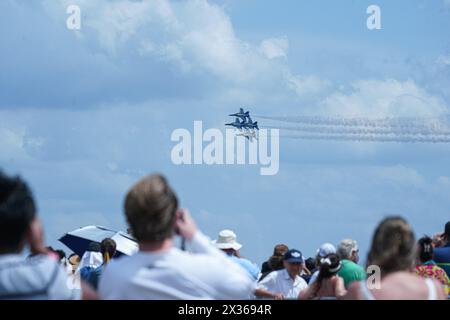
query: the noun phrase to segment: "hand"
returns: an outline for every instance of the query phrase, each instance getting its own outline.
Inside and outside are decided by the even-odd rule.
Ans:
[[[282,293],[276,293],[273,298],[275,299],[273,300],[284,300],[284,297]]]
[[[197,231],[197,228],[188,210],[186,209],[179,209],[176,213],[176,225],[177,233],[182,237],[188,240],[191,240],[194,236]]]
[[[45,248],[44,243],[44,238],[43,229],[41,224],[38,218],[34,218],[29,227],[27,238],[28,244],[30,248],[30,252],[33,254],[45,254],[49,251]]]

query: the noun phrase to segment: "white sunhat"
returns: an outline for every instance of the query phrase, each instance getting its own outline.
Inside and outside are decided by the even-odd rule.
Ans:
[[[212,242],[217,248],[222,249],[233,249],[237,251],[238,250],[242,247],[242,245],[236,241],[237,236],[236,235],[233,231],[226,229],[219,232],[218,238],[217,240],[213,240]]]

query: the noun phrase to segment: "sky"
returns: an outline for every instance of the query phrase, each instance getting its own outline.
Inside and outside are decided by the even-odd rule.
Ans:
[[[98,225],[123,230],[127,229],[122,208],[125,194],[135,181],[149,173],[162,172],[178,194],[182,207],[189,208],[200,229],[213,240],[221,229],[233,229],[242,245],[241,254],[259,264],[270,256],[275,244],[282,243],[301,250],[305,256],[313,256],[321,242],[337,243],[344,238],[357,239],[364,261],[376,224],[386,215],[402,215],[412,224],[417,237],[441,231],[449,219],[450,199],[450,152],[448,143],[415,143],[312,140],[296,139],[281,131],[279,172],[274,176],[261,176],[256,165],[175,165],[171,159],[171,133],[178,128],[193,130],[194,120],[202,120],[204,128],[224,129],[229,114],[246,107],[263,128],[281,124],[267,119],[274,116],[367,117],[371,119],[391,117],[444,117],[450,113],[450,0],[323,0],[319,1],[193,0],[37,0],[2,0],[0,4],[0,167],[9,174],[20,174],[28,181],[34,192],[49,244],[56,248],[65,248],[56,240],[67,232],[86,225]],[[368,5],[379,5],[381,12],[381,30],[369,30],[366,25]],[[66,26],[68,5],[77,5],[81,10],[81,30],[71,30]]]

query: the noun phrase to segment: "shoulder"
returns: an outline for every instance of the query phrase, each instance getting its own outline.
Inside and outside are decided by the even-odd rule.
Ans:
[[[360,300],[361,298],[361,286],[365,284],[360,281],[354,281],[349,285],[347,289],[347,293],[344,298],[346,299],[355,300]]]
[[[261,283],[266,283],[274,281],[276,281],[282,277],[283,277],[283,270],[275,270],[277,271],[272,271],[267,274],[260,282]]]
[[[27,282],[38,286],[42,283],[48,281],[54,272],[58,271],[59,263],[55,259],[50,257],[46,255],[40,255],[22,260],[11,261],[3,264],[0,267],[0,272],[3,274],[13,278],[17,281],[21,281],[23,279],[33,279],[31,280],[24,280]]]
[[[434,259],[450,259],[450,247],[439,247],[434,249]]]

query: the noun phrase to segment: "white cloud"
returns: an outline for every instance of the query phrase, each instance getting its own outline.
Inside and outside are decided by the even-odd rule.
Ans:
[[[271,38],[263,40],[260,45],[260,49],[263,53],[268,59],[281,58],[286,58],[287,56],[287,52],[289,48],[289,42],[287,38],[288,37],[282,37],[280,38]]]
[[[450,55],[442,55],[438,57],[437,62],[439,65],[450,66]]]
[[[294,91],[300,98],[316,97],[322,94],[328,90],[331,86],[330,82],[319,77],[315,75],[308,75],[304,76],[300,75],[293,75],[287,72],[286,79],[288,87]]]
[[[380,80],[360,80],[353,83],[351,92],[347,94],[342,92],[335,92],[323,100],[320,104],[320,110],[324,113],[334,115],[340,115],[350,117],[358,116],[373,117],[393,117],[397,116],[408,117],[416,117],[439,116],[447,113],[447,108],[444,102],[439,98],[428,93],[423,89],[417,86],[414,81],[408,80],[404,82],[392,79],[382,81]]]
[[[236,36],[230,19],[222,8],[205,0],[192,0],[172,2],[163,0],[145,0],[141,1],[119,0],[113,2],[105,0],[92,1],[82,0],[66,0],[61,3],[50,0],[44,2],[48,12],[57,19],[61,19],[61,8],[74,3],[80,5],[82,12],[82,33],[86,41],[91,41],[92,34],[96,34],[96,41],[107,54],[117,56],[123,53],[129,54],[134,51],[139,55],[172,63],[184,72],[193,72],[205,71],[226,80],[234,82],[251,81],[257,79],[260,74],[270,69],[269,60],[257,47],[249,43],[242,41]],[[264,42],[265,54],[269,51],[270,57],[284,55],[287,48],[287,39],[270,39]]]

